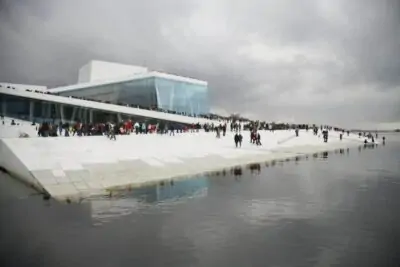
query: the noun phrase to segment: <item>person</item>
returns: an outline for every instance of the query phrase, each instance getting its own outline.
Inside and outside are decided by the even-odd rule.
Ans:
[[[140,126],[139,122],[135,122],[134,126],[136,135],[138,135],[140,131]]]
[[[234,136],[234,140],[236,148],[238,147],[240,140],[239,134],[237,132]]]
[[[256,138],[256,144],[257,146],[261,146],[262,145],[261,142],[261,137],[260,133],[257,133]]]
[[[324,129],[326,130],[322,130],[324,131],[322,132],[324,141],[326,144],[328,141],[328,130]]]
[[[111,124],[110,122],[109,129],[109,136],[110,140],[112,140],[116,141],[115,128],[114,124]]]
[[[170,136],[175,136],[175,128],[173,124],[170,124],[169,128],[170,132]]]

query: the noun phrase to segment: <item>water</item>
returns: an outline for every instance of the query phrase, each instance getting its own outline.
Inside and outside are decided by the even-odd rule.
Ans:
[[[0,266],[75,266],[221,266],[275,266],[398,266],[400,246],[400,138],[391,136],[387,145],[371,149],[351,149],[343,154],[331,152],[327,155],[276,164],[272,167],[254,166],[253,171],[243,168],[241,176],[230,172],[216,174],[210,177],[200,176],[196,178],[124,192],[113,198],[99,198],[80,204],[63,204],[43,201],[39,195],[4,175],[0,179]]]

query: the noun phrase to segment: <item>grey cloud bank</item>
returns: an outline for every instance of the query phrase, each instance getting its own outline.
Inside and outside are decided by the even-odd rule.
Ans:
[[[89,60],[98,59],[139,65],[209,81],[212,105],[219,111],[236,112],[262,119],[301,122],[330,123],[345,126],[362,126],[396,125],[400,120],[400,62],[397,55],[400,44],[400,6],[398,1],[357,0],[353,1],[311,0],[298,1],[278,0],[228,1],[163,0],[143,1],[121,0],[117,1],[93,0],[82,1],[2,0],[0,12],[0,81],[20,83],[43,84],[52,86],[76,83],[78,68]]]

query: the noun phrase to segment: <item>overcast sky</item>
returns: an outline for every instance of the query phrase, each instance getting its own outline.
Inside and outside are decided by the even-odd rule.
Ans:
[[[209,81],[210,100],[214,109],[218,111],[236,112],[265,120],[305,122],[326,122],[341,125],[389,125],[400,120],[400,1],[372,0],[249,0],[108,0],[0,0],[0,81],[54,86],[76,83],[78,68],[91,59],[96,59],[147,66],[151,68]]]

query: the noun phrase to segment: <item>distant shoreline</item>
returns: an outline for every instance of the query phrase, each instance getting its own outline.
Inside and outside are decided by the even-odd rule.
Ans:
[[[350,130],[350,132],[368,132],[377,133],[375,132],[380,133],[400,133],[400,129],[395,129],[397,130]]]

